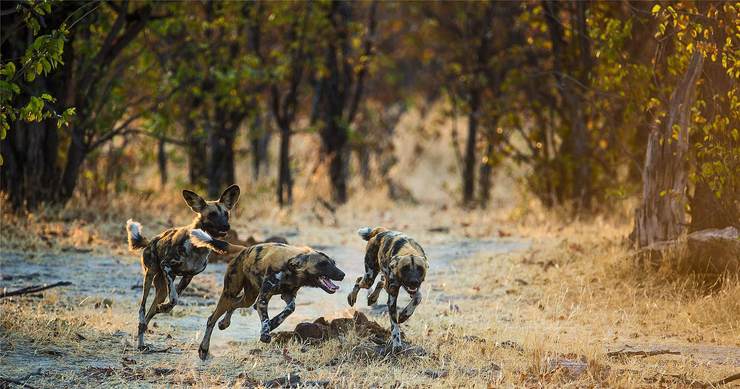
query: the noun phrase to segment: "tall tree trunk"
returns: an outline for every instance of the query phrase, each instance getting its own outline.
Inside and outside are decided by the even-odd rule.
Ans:
[[[369,187],[371,175],[370,166],[370,145],[366,143],[362,143],[356,150],[357,154],[360,173],[363,183],[363,187]]]
[[[577,209],[591,209],[592,179],[590,155],[590,142],[588,130],[586,124],[588,120],[585,109],[587,105],[584,101],[583,92],[573,87],[573,102],[571,107],[573,122],[572,140],[575,165],[573,193],[577,201]],[[590,76],[592,65],[590,43],[586,18],[586,10],[589,2],[583,1],[576,1],[576,11],[579,57],[579,68],[577,72],[579,83],[584,87],[590,86]]]
[[[479,203],[482,208],[487,208],[490,198],[492,183],[491,181],[493,168],[493,163],[491,159],[493,152],[493,139],[488,139],[483,159],[480,165],[479,172]]]
[[[341,116],[341,112],[336,114],[332,113],[333,110],[329,109],[324,119],[325,121],[321,133],[323,142],[324,153],[328,156],[329,176],[332,188],[332,197],[334,201],[341,204],[347,202],[347,187],[346,183],[347,173],[346,169],[347,165],[346,156],[347,143],[348,137],[346,131],[337,121]]]
[[[279,164],[279,170],[277,190],[278,201],[280,206],[290,205],[292,202],[292,187],[293,185],[290,168],[290,144],[291,132],[290,128],[281,128],[280,133]]]
[[[72,197],[78,180],[80,169],[84,160],[87,155],[87,146],[84,142],[84,130],[79,128],[73,128],[70,143],[68,147],[66,164],[62,176],[62,180],[58,192],[56,200],[62,203],[64,203]]]
[[[190,185],[196,188],[205,186],[207,174],[207,146],[204,137],[197,130],[197,125],[193,119],[187,117],[185,128],[185,137],[187,140],[188,175]]]
[[[347,199],[346,172],[346,162],[344,156],[348,138],[345,127],[341,124],[344,107],[344,98],[339,79],[339,69],[337,48],[335,44],[329,44],[327,51],[327,66],[330,73],[322,79],[320,96],[324,99],[322,117],[323,125],[321,131],[323,150],[328,158],[330,180],[332,188],[332,197],[335,202],[345,203]]]
[[[688,157],[690,113],[695,97],[696,83],[701,73],[704,59],[701,53],[697,51],[693,55],[684,76],[679,82],[669,102],[669,110],[663,126],[654,128],[649,135],[644,171],[643,195],[641,206],[637,209],[633,237],[638,248],[644,247],[658,242],[676,239],[687,230],[685,217],[687,198]],[[678,131],[674,135],[674,126]]]
[[[467,206],[471,205],[474,199],[475,170],[476,154],[476,148],[481,92],[477,88],[470,91],[470,110],[468,126],[468,137],[466,142],[463,172],[463,203]]]
[[[209,144],[210,146],[207,181],[208,180],[207,188],[208,194],[212,199],[218,197],[225,186],[233,184],[235,179],[234,153],[233,149],[235,132],[231,126],[236,126],[235,122],[224,122],[218,124],[218,128],[214,128],[209,135]]]
[[[165,187],[168,180],[167,163],[166,144],[164,139],[161,137],[158,141],[158,154],[157,152],[158,165],[160,176],[160,186],[162,189]]]
[[[268,148],[271,135],[266,126],[263,126],[262,117],[258,112],[254,117],[251,129],[251,137],[252,167],[252,174],[255,181],[259,179],[262,170],[267,169],[269,161],[268,158]]]

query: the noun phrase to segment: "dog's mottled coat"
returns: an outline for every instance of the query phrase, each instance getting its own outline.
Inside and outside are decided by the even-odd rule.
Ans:
[[[380,227],[374,228],[366,227],[358,230],[358,234],[367,242],[365,260],[365,275],[358,278],[353,289],[348,296],[348,302],[351,307],[355,304],[360,288],[369,289],[378,275],[382,272],[381,278],[372,292],[368,296],[368,305],[374,305],[381,291],[385,289],[388,295],[388,308],[391,325],[392,340],[394,348],[402,346],[401,335],[399,324],[405,322],[412,314],[423,298],[419,288],[424,279],[428,270],[428,260],[422,247],[414,240],[400,232]],[[397,313],[397,300],[399,291],[402,287],[409,293],[412,298],[408,305],[400,313]]]
[[[242,246],[229,244],[229,254],[235,255],[228,265],[224,280],[223,290],[215,309],[208,319],[204,337],[199,348],[199,355],[204,361],[208,354],[211,334],[218,318],[225,316],[219,323],[219,329],[224,330],[230,325],[231,316],[236,309],[248,307],[253,304],[259,315],[261,326],[260,341],[269,342],[271,338],[269,333],[283,322],[295,309],[295,299],[298,291],[302,286],[319,287],[328,293],[333,293],[339,288],[329,280],[341,281],[344,277],[344,273],[336,267],[336,262],[324,253],[307,247],[298,247],[280,243],[263,243],[246,248]],[[280,295],[286,304],[284,310],[273,318],[268,318],[268,302],[273,295]]]
[[[170,311],[178,302],[178,297],[188,285],[194,276],[202,272],[207,267],[209,254],[213,251],[219,253],[225,252],[228,247],[224,242],[212,240],[212,236],[223,236],[229,231],[229,213],[239,199],[239,186],[233,185],[224,191],[220,199],[216,201],[205,201],[195,193],[187,190],[183,191],[183,196],[190,207],[197,215],[191,224],[187,226],[168,229],[149,240],[142,235],[141,224],[131,220],[127,221],[129,249],[133,251],[143,249],[141,259],[144,276],[142,297],[139,310],[138,345],[140,349],[144,348],[144,334],[150,321],[156,314]],[[155,297],[148,311],[144,310],[152,283],[156,289]],[[177,276],[182,277],[176,288],[174,282]]]

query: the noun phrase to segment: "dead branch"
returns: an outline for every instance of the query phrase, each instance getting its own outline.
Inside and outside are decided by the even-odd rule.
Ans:
[[[738,373],[728,377],[710,384],[712,387],[724,385],[733,381],[740,380],[740,373]]]
[[[53,284],[36,285],[23,288],[13,291],[6,291],[5,288],[1,294],[0,292],[0,298],[2,298],[38,292],[52,288],[62,286],[68,286],[73,284],[67,281],[61,281]]]
[[[168,353],[172,348],[173,347],[169,346],[168,347],[161,349],[148,348],[143,351],[142,354],[146,354],[163,353]]]
[[[665,350],[643,351],[630,351],[624,349],[616,351],[610,352],[606,354],[609,357],[621,357],[640,356],[645,357],[650,356],[670,354],[671,355],[680,355],[681,353],[677,351]]]

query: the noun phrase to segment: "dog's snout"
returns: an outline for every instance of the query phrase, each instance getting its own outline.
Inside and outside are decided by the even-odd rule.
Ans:
[[[344,278],[345,277],[345,273],[338,269],[337,270],[335,274],[335,280],[340,281],[342,281]]]

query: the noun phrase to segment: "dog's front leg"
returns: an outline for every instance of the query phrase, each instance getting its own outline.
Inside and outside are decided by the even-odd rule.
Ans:
[[[381,274],[381,278],[380,280],[376,285],[371,293],[368,295],[367,300],[367,305],[370,306],[374,305],[376,303],[381,291],[384,289],[385,285],[385,276]]]
[[[280,282],[282,278],[282,272],[278,272],[267,276],[262,283],[258,297],[254,307],[257,311],[261,322],[261,329],[260,340],[265,343],[269,343],[271,339],[269,332],[271,331],[270,319],[268,315],[268,304],[269,300],[279,288]]]
[[[402,346],[401,339],[400,327],[397,318],[397,299],[399,290],[397,286],[394,288],[392,284],[387,290],[388,296],[388,313],[390,318],[391,324],[392,346],[394,350]]]
[[[183,276],[182,277],[179,283],[178,283],[176,291],[179,297],[182,293],[187,287],[191,281],[193,277],[194,276],[190,276],[187,275]]]
[[[295,308],[295,304],[296,292],[292,291],[289,293],[285,293],[281,295],[282,300],[286,302],[286,306],[283,311],[276,316],[270,320],[270,330],[272,330],[279,326],[288,316],[294,312]]]
[[[398,322],[403,323],[413,314],[416,308],[420,303],[422,299],[422,294],[420,290],[416,290],[418,291],[412,295],[412,298],[408,305],[402,310],[398,317]]]
[[[157,308],[157,312],[163,313],[170,312],[174,306],[178,303],[178,294],[174,282],[175,277],[172,271],[172,269],[168,261],[163,261],[160,263],[160,267],[164,276],[167,284],[167,288],[169,295],[169,299],[166,303],[160,304]]]

